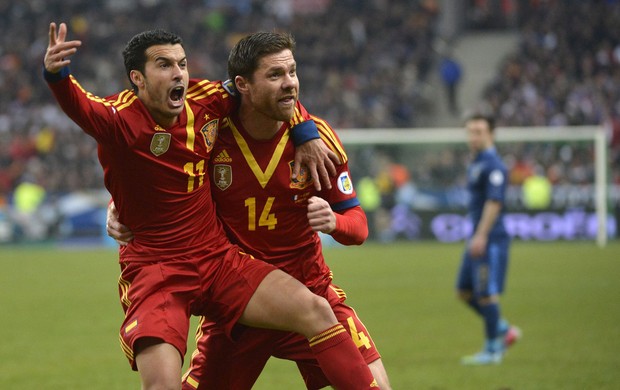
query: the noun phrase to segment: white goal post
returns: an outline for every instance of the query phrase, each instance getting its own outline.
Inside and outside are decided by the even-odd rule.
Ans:
[[[503,127],[497,129],[496,142],[536,142],[589,141],[594,143],[595,159],[594,163],[595,175],[595,209],[598,223],[597,230],[597,244],[602,247],[606,245],[607,239],[606,221],[607,217],[607,152],[605,131],[602,127],[594,126],[575,126],[573,127]],[[466,131],[461,128],[422,128],[408,129],[388,128],[376,129],[341,129],[337,131],[344,145],[395,145],[418,144],[456,143],[466,143]]]

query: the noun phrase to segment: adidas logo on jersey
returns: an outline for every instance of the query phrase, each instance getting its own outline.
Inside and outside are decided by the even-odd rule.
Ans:
[[[218,154],[214,159],[213,162],[216,163],[228,163],[232,162],[232,158],[229,155],[226,150],[224,150]]]

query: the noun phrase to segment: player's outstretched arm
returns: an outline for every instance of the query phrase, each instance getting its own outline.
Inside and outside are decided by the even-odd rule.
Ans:
[[[110,130],[115,126],[116,110],[111,104],[100,98],[93,98],[90,92],[85,91],[70,74],[70,70],[68,66],[71,62],[69,58],[75,54],[81,45],[81,41],[77,40],[67,41],[67,27],[65,23],[60,23],[57,30],[57,24],[52,22],[49,27],[49,43],[44,58],[44,68],[43,77],[58,103],[67,116],[88,134],[92,136],[100,143],[104,140],[118,142],[115,131]]]
[[[81,45],[81,41],[77,40],[66,41],[67,31],[67,27],[65,23],[60,23],[58,30],[56,24],[52,21],[49,28],[49,41],[44,60],[44,65],[46,70],[51,73],[57,73],[64,67],[70,64],[70,59],[68,58],[77,52],[77,48]]]

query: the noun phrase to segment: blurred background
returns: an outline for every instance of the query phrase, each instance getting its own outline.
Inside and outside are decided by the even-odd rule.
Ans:
[[[534,132],[569,133],[572,126],[595,126],[605,133],[605,200],[608,210],[605,229],[610,240],[617,237],[620,218],[620,0],[485,0],[205,0],[18,0],[0,2],[0,244],[47,242],[114,245],[104,234],[105,210],[109,198],[97,158],[96,144],[60,111],[41,77],[49,21],[68,23],[70,38],[84,41],[72,64],[72,71],[85,88],[103,98],[128,87],[121,56],[122,48],[133,35],[147,29],[164,28],[183,36],[191,76],[225,80],[227,53],[239,38],[254,31],[279,29],[290,31],[297,40],[296,57],[301,85],[301,101],[311,112],[327,120],[342,135],[350,130],[397,129],[408,136],[428,134],[421,129],[460,129],[468,112],[480,111],[496,115],[499,128],[518,127]],[[400,143],[397,135],[390,144],[363,143],[363,133],[357,141],[344,138],[358,195],[370,217],[371,239],[378,241],[423,240],[460,241],[466,236],[468,227],[465,218],[465,166],[469,157],[465,143],[438,142],[430,144]],[[515,237],[527,240],[593,240],[596,235],[594,142],[557,139],[553,141],[512,141],[498,145],[510,169],[509,228]]]

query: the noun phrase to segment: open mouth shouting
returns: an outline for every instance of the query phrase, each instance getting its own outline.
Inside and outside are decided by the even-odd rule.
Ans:
[[[182,85],[177,85],[170,90],[169,95],[169,102],[172,107],[177,108],[181,107],[184,105],[185,97],[185,87]]]

